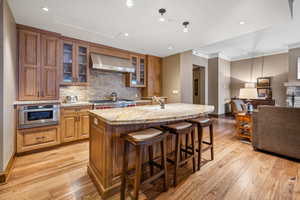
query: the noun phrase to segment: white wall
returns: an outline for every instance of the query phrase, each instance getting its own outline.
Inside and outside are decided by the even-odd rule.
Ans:
[[[219,106],[218,107],[218,112],[219,114],[223,114],[226,113],[225,105],[230,102],[231,97],[230,84],[230,71],[231,65],[230,61],[225,60],[221,58],[219,58],[218,61],[218,66],[219,74],[218,72],[219,78],[218,76],[219,82],[219,86],[218,90],[219,94],[218,101]]]
[[[3,84],[3,70],[4,72],[3,65],[3,26],[3,15],[4,13],[3,0],[0,0],[0,82],[0,105],[0,172],[3,171],[3,108]]]
[[[296,48],[294,49],[290,49],[289,52],[289,66],[288,81],[295,82],[299,82],[300,80],[300,79],[297,79],[297,73],[298,57],[300,57],[300,48]]]
[[[16,99],[17,83],[17,38],[16,25],[11,11],[6,0],[3,0],[3,3],[1,4],[1,8],[3,11],[3,51],[1,55],[3,55],[1,70],[2,70],[1,77],[2,82],[1,83],[1,107],[3,108],[3,112],[1,114],[2,120],[1,133],[2,131],[1,143],[2,155],[1,166],[1,170],[4,170],[15,151],[15,123],[16,125],[14,108],[13,104]]]
[[[208,60],[208,104],[210,105],[214,105],[215,107],[213,114],[218,114],[219,112],[219,75],[218,62],[218,58],[212,58]]]
[[[162,59],[162,96],[164,96],[168,97],[168,103],[176,103],[181,102],[181,98],[180,91],[181,93],[180,80],[180,56],[181,55],[177,54],[175,55],[169,56]],[[173,93],[173,91],[178,91],[178,93]]]
[[[197,65],[203,67],[205,67],[205,104],[207,104],[208,100],[208,75],[207,71],[208,59],[193,55],[192,51],[185,51],[187,52],[180,53],[180,72],[181,98],[181,102],[186,103],[193,103],[193,65]]]
[[[208,61],[208,104],[213,105],[215,106],[215,110],[213,114],[224,114],[226,110],[225,108],[226,102],[227,104],[230,100],[231,95],[230,86],[230,70],[231,62],[218,57],[214,57],[216,58],[210,58]]]
[[[273,99],[275,99],[275,103],[282,106],[286,106],[286,88],[283,84],[288,81],[288,73],[291,77],[290,80],[294,80],[295,73],[292,71],[289,72],[289,53],[282,53],[284,54],[279,54],[262,57],[258,57],[253,59],[247,59],[235,61],[231,62],[231,97],[238,97],[240,88],[244,87],[244,83],[249,82],[256,82],[258,77],[267,76],[272,77],[271,81],[272,87]],[[251,66],[253,65],[252,79],[251,78]]]
[[[162,95],[168,97],[168,102],[172,103],[176,102],[189,103],[193,103],[193,66],[196,65],[203,67],[205,67],[205,102],[207,105],[208,99],[208,92],[207,71],[208,59],[193,55],[192,51],[187,51],[181,53],[166,57],[162,59]],[[173,90],[177,90],[178,94],[171,93]]]

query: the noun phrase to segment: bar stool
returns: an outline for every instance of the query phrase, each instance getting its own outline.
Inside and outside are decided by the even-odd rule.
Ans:
[[[211,160],[214,160],[214,149],[213,130],[213,124],[211,119],[207,118],[195,118],[197,119],[193,119],[187,120],[187,121],[192,123],[196,125],[198,130],[198,149],[195,150],[198,152],[198,170],[200,170],[201,160],[202,156],[202,152],[209,150],[211,151]],[[207,141],[203,141],[203,129],[207,127],[209,127],[209,134],[210,140],[208,143]],[[202,143],[208,145],[205,149],[202,149]],[[190,146],[189,148],[191,148]]]
[[[135,148],[136,153],[135,164],[135,170],[134,191],[134,199],[138,200],[140,185],[151,182],[164,175],[164,191],[168,190],[167,177],[167,164],[166,155],[167,151],[166,146],[166,141],[167,133],[161,130],[154,128],[150,128],[143,130],[134,132],[121,136],[124,140],[123,165],[121,188],[121,200],[125,200],[126,196],[126,185],[129,178],[128,171],[129,144]],[[150,167],[151,177],[147,179],[141,183],[142,165],[142,157],[144,150],[146,146],[149,146],[149,161]],[[161,164],[159,164],[153,161],[153,144],[160,142],[162,155]],[[153,175],[153,166],[157,167],[161,169],[157,174]]]
[[[192,159],[193,163],[193,172],[197,171],[196,170],[195,168],[196,164],[195,159],[196,155],[195,140],[195,134],[194,130],[195,128],[193,124],[191,123],[183,122],[179,122],[181,123],[177,123],[168,125],[164,125],[161,127],[167,130],[172,134],[176,135],[175,152],[175,161],[171,160],[172,159],[167,159],[167,161],[175,165],[174,176],[174,186],[178,185],[177,184],[177,171],[180,166],[184,164],[191,159]],[[186,135],[186,144],[188,144],[188,139],[191,134],[192,151],[189,151],[186,147],[186,149],[181,148],[181,144],[182,136]],[[186,153],[185,154],[185,158],[183,159],[181,155],[182,152]],[[179,162],[179,157],[181,158]],[[190,155],[190,157],[187,156]]]

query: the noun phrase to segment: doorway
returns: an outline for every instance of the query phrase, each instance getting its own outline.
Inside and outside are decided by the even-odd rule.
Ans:
[[[193,104],[205,104],[205,67],[194,65],[193,66]]]

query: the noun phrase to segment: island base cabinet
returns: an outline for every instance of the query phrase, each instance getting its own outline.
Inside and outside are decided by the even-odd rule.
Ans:
[[[60,135],[59,130],[60,132],[59,126],[48,126],[46,127],[34,128],[19,130],[17,132],[17,153],[21,153],[33,150],[42,149],[42,148],[54,146],[60,144]]]
[[[102,198],[106,198],[118,192],[120,188],[122,168],[123,158],[123,147],[124,143],[120,136],[123,134],[155,126],[161,124],[135,125],[128,125],[120,126],[110,125],[104,122],[95,115],[90,114],[90,148],[90,158],[88,168],[88,173],[92,179],[100,193]],[[174,151],[175,147],[175,138],[169,134],[167,145],[167,152],[170,153]],[[130,145],[129,156],[129,170],[134,168],[135,154],[134,150]],[[161,155],[159,144],[156,145],[158,146],[154,146],[154,157],[162,156]],[[144,162],[148,161],[148,155],[147,151],[144,151]]]

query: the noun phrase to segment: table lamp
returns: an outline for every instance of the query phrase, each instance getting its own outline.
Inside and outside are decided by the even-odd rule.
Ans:
[[[240,99],[244,99],[248,100],[247,107],[249,112],[253,112],[253,105],[250,103],[251,99],[255,99],[259,96],[257,94],[257,89],[255,88],[241,88],[240,91],[239,97]]]

